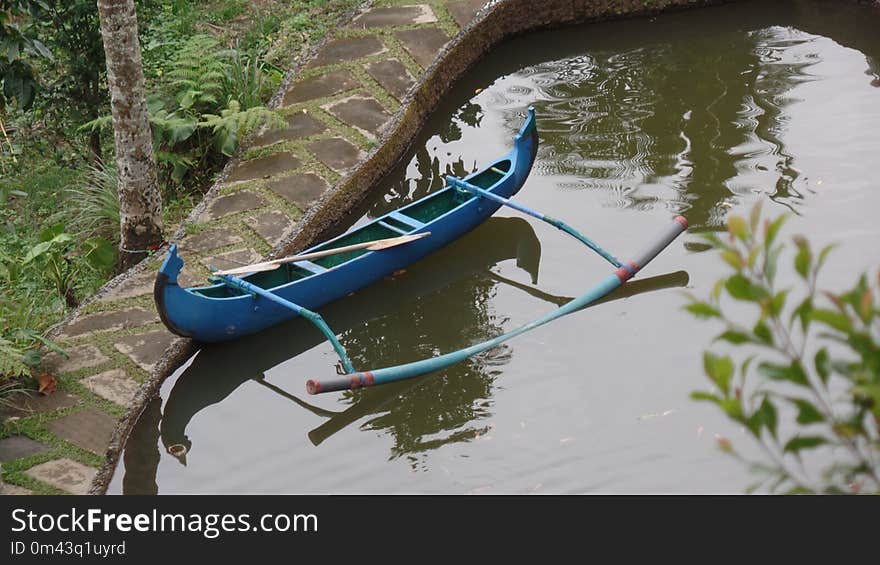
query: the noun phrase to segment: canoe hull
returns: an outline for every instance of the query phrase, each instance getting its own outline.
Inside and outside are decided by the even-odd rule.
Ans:
[[[430,236],[402,245],[380,251],[369,252],[319,273],[268,289],[282,298],[313,311],[328,303],[375,282],[413,263],[464,235],[479,225],[496,212],[500,205],[482,198],[463,197],[459,205],[409,232],[413,234],[430,232]],[[215,342],[236,339],[262,330],[294,317],[293,312],[262,297],[247,295],[220,297],[207,296],[201,293],[206,287],[195,289],[181,288],[176,281],[184,262],[178,256],[176,246],[172,246],[157,276],[154,289],[154,297],[161,319],[173,333],[203,342]],[[538,142],[533,112],[530,108],[529,116],[516,137],[513,149],[506,155],[465,179],[475,179],[499,163],[505,163],[506,173],[488,190],[500,196],[511,197],[521,188],[528,176],[536,155]],[[389,215],[416,209],[430,199],[449,197],[439,193],[456,190],[449,187],[372,221],[368,226],[386,220]]]

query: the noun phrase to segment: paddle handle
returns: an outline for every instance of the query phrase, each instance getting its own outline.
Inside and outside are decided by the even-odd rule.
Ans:
[[[283,264],[316,259],[332,255],[369,248],[376,246],[380,248],[392,247],[395,245],[405,243],[430,235],[430,231],[422,233],[381,240],[369,241],[331,249],[303,254],[254,264],[248,266],[219,271],[214,274],[219,275],[235,275],[244,273],[259,272],[273,270]]]

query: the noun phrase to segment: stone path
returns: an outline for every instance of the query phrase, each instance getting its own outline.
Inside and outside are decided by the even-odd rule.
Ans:
[[[279,111],[286,117],[287,127],[258,134],[198,214],[185,224],[186,235],[178,242],[186,265],[180,279],[184,287],[203,282],[210,273],[209,266],[230,267],[260,259],[286,238],[310,207],[360,164],[375,145],[409,90],[444,45],[485,5],[485,0],[427,0],[422,3],[379,0],[334,33],[302,69],[282,96]],[[58,391],[48,396],[19,396],[14,408],[0,407],[5,439],[0,439],[0,459],[6,484],[0,484],[3,493],[87,493],[106,457],[113,432],[141,387],[150,379],[167,349],[179,341],[160,322],[152,300],[152,288],[159,257],[120,284],[115,281],[58,332],[57,338],[70,357],[51,356],[46,368],[58,377]]]

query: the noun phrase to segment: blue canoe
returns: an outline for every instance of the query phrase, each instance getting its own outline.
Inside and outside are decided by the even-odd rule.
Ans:
[[[355,230],[309,249],[303,252],[322,251],[374,240],[430,232],[431,235],[406,244],[379,251],[360,250],[330,255],[317,260],[285,264],[274,270],[256,273],[242,277],[244,281],[309,310],[313,310],[349,294],[417,261],[469,232],[494,214],[501,204],[462,191],[452,186],[447,187],[379,218]],[[154,288],[154,298],[162,321],[173,333],[202,342],[217,342],[235,339],[260,331],[298,315],[277,302],[225,283],[182,289],[177,283],[183,264],[173,244],[158,273]],[[534,110],[530,107],[527,118],[515,137],[513,150],[465,179],[469,183],[505,198],[513,196],[525,183],[535,159],[538,141]]]

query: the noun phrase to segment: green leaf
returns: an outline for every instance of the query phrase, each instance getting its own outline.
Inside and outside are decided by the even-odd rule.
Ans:
[[[812,449],[827,443],[825,438],[817,436],[796,436],[787,442],[784,447],[784,452],[797,453],[805,449]]]
[[[115,265],[116,261],[116,250],[112,243],[103,238],[95,237],[84,241],[82,245],[85,259],[89,266],[98,271],[107,271]]]
[[[852,330],[852,326],[848,317],[840,312],[824,309],[814,309],[810,314],[810,319],[818,322],[844,333],[850,333]]]
[[[52,245],[52,241],[44,241],[33,246],[28,252],[22,262],[22,265],[26,265],[38,257],[46,253],[50,249]]]
[[[756,324],[753,330],[754,335],[763,343],[769,345],[773,345],[774,341],[773,336],[771,331],[764,321],[759,320]]]
[[[704,354],[704,369],[708,377],[715,383],[726,397],[729,393],[729,385],[734,369],[734,365],[730,357],[726,356],[723,357],[715,355],[707,351]]]
[[[716,317],[721,317],[720,311],[716,308],[707,303],[695,301],[685,307],[686,310],[698,318],[705,319]]]
[[[812,263],[812,255],[808,244],[803,237],[800,237],[795,240],[799,249],[794,260],[794,265],[795,269],[804,280],[808,280],[809,275]]]
[[[763,201],[759,199],[753,206],[750,212],[750,228],[753,233],[755,233],[757,229],[761,213]]]
[[[690,394],[690,398],[696,401],[707,401],[712,402],[716,404],[720,404],[721,398],[714,394],[708,392],[700,391],[695,391]]]
[[[777,293],[772,299],[769,306],[770,311],[771,315],[775,316],[779,316],[782,312],[784,308],[789,290],[787,289]]]
[[[767,296],[767,291],[760,286],[753,284],[749,279],[742,275],[736,274],[726,280],[725,287],[729,294],[736,300],[758,302]]]
[[[732,249],[724,249],[720,254],[721,259],[735,270],[740,271],[745,266],[742,258],[740,254]]]
[[[829,355],[826,347],[822,347],[816,354],[814,360],[815,369],[824,385],[827,384],[831,369],[829,362]]]
[[[757,369],[760,374],[772,380],[781,381],[786,381],[803,386],[808,386],[809,382],[807,376],[799,362],[793,361],[789,366],[767,362],[763,362],[759,364]]]
[[[761,428],[766,428],[775,438],[777,434],[777,427],[778,421],[776,408],[765,395],[759,407],[746,422],[746,425],[753,434],[759,438]]]
[[[737,216],[732,216],[728,218],[728,231],[734,236],[742,241],[746,241],[749,235],[749,228],[744,218]]]
[[[727,330],[715,339],[725,341],[734,345],[740,345],[744,343],[747,343],[752,341],[751,337],[744,333],[733,330]]]
[[[790,216],[789,214],[783,214],[770,223],[769,219],[765,224],[765,234],[764,243],[765,249],[770,249],[783,224],[787,221]]]
[[[792,313],[790,319],[790,324],[794,322],[795,319],[800,319],[802,331],[806,332],[812,320],[811,314],[813,310],[812,297],[808,296]]]
[[[793,403],[798,409],[797,423],[804,425],[826,421],[824,417],[818,409],[810,402],[806,400],[798,398],[790,398],[789,401]]]

